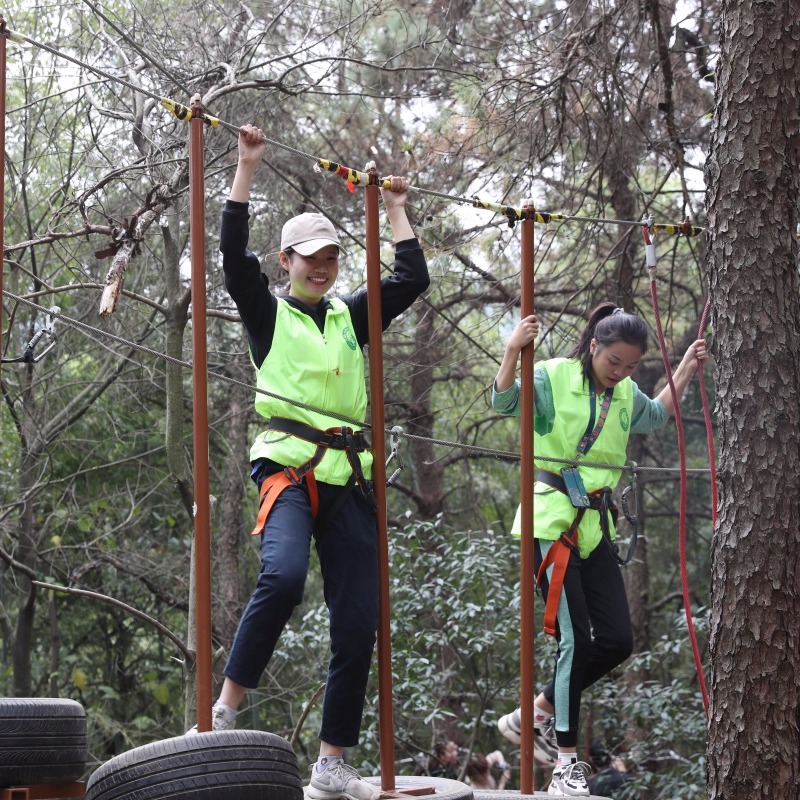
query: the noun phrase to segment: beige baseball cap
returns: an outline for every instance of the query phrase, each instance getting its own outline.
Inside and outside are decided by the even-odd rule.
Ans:
[[[335,229],[330,220],[320,213],[303,213],[288,220],[283,226],[282,230],[280,247],[283,252],[290,247],[303,256],[309,256],[326,246],[333,244],[339,248],[340,253],[344,253]]]

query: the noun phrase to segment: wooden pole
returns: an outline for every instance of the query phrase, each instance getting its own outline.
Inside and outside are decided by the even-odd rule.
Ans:
[[[533,370],[534,342],[522,348],[521,357],[521,482],[520,486],[521,506],[521,563],[520,584],[521,588],[520,655],[521,710],[520,793],[532,794],[534,790],[533,723],[535,691],[534,680],[534,644],[535,622],[534,614],[535,592],[533,524],[534,461],[533,444],[534,393]],[[521,314],[523,318],[534,313],[534,241],[533,200],[524,200],[523,205],[524,212],[531,214],[521,222]]]
[[[366,167],[371,183],[365,189],[366,242],[368,309],[370,408],[372,439],[374,494],[377,505],[377,519],[379,586],[378,665],[379,699],[379,728],[381,787],[383,791],[393,791],[395,787],[391,657],[388,541],[386,499],[386,463],[383,369],[382,324],[380,293],[380,250],[378,173],[373,162]]]
[[[196,652],[197,717],[199,732],[211,731],[211,696],[212,674],[210,549],[210,502],[207,392],[206,288],[203,106],[199,95],[194,95],[191,106],[189,163],[192,333],[194,489],[195,510],[194,525],[195,548]]]

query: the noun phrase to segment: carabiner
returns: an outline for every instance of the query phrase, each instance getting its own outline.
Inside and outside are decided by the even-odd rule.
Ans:
[[[400,455],[400,443],[403,430],[402,426],[394,426],[390,432],[390,437],[391,451],[386,461],[386,468],[388,469],[389,465],[393,460],[397,462],[397,467],[389,478],[387,478],[386,485],[391,486],[399,476],[404,467]]]
[[[621,505],[623,513],[627,521],[636,529],[638,529],[638,499],[634,508],[634,513],[631,513],[628,501],[628,495],[632,490],[634,493],[634,498],[636,498],[636,471],[637,463],[632,461],[632,476],[631,483],[622,491],[621,498]]]

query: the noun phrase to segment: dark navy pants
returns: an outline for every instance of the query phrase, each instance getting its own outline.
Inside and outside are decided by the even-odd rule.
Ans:
[[[350,493],[339,511],[318,535],[315,544],[321,566],[325,601],[329,611],[331,651],[323,708],[320,739],[335,746],[350,747],[358,743],[366,689],[378,623],[378,573],[376,517],[372,506],[357,486]],[[272,508],[261,536],[261,570],[256,587],[241,618],[224,674],[246,688],[256,688],[293,609],[302,602],[314,525],[305,486],[290,486],[283,491]],[[344,488],[319,482],[319,514],[321,518]]]
[[[558,609],[556,628],[558,648],[554,675],[543,690],[543,694],[555,708],[555,734],[560,747],[574,747],[577,743],[581,693],[624,661],[631,654],[633,645],[629,608],[621,571],[606,542],[602,540],[588,558],[583,559],[576,553],[571,553],[567,568]],[[535,567],[537,571],[545,555],[554,542],[535,539]],[[551,569],[542,583],[542,594],[547,599]]]

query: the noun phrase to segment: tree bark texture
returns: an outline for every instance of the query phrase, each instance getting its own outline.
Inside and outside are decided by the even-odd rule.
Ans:
[[[18,561],[34,571],[38,565],[37,550],[39,527],[36,523],[36,500],[34,490],[37,475],[41,472],[41,439],[36,429],[37,405],[33,388],[33,372],[29,367],[26,371],[24,396],[26,412],[22,418],[20,434],[20,474],[18,484],[18,496],[25,499],[21,504],[18,522],[17,541],[15,557]],[[32,693],[32,657],[35,639],[35,619],[37,592],[28,575],[19,574],[16,580],[18,588],[17,614],[12,654],[13,676],[13,691],[15,697],[30,697]]]
[[[229,394],[229,418],[227,434],[224,445],[228,447],[228,457],[220,467],[220,480],[223,485],[219,516],[220,526],[213,545],[214,569],[212,577],[215,586],[213,611],[214,631],[226,653],[230,651],[239,619],[251,589],[250,585],[242,586],[242,556],[250,531],[255,520],[244,516],[243,507],[252,508],[246,501],[247,497],[253,498],[257,495],[256,487],[249,478],[248,447],[248,423],[253,407],[253,391],[238,384],[231,384]],[[244,384],[253,377],[251,364],[238,362],[229,366],[229,374]],[[247,347],[245,332],[242,327],[242,346]]]
[[[800,175],[800,74],[797,59],[800,48],[800,21],[795,3],[726,1],[722,5],[722,29],[711,150],[707,164],[708,256],[720,429],[719,474],[719,516],[713,542],[708,789],[710,797],[743,800],[768,797],[797,797],[800,783],[800,722],[800,437],[800,313],[796,229]]]
[[[417,322],[415,329],[416,357],[416,368],[411,379],[411,395],[414,401],[409,413],[408,432],[414,435],[429,438],[433,437],[435,413],[432,407],[433,400],[434,370],[441,357],[438,348],[438,338],[432,309],[420,302],[413,307]],[[414,496],[420,516],[426,519],[432,519],[444,509],[445,501],[443,478],[443,461],[436,458],[433,445],[428,441],[416,441],[410,447],[415,477]]]

